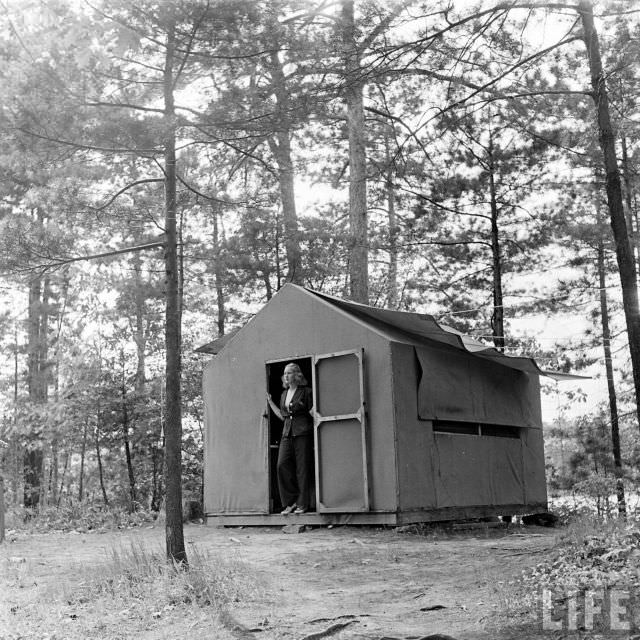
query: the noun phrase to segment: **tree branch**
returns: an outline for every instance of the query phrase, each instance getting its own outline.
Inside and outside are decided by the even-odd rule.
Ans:
[[[108,257],[150,249],[157,248],[165,246],[165,242],[153,242],[126,248],[95,254],[53,260],[47,264],[38,265],[31,267],[13,270],[11,273],[23,273],[32,272],[38,270],[43,273],[51,269],[55,269],[68,264],[81,261],[86,261]]]
[[[124,148],[112,148],[83,144],[52,137],[47,135],[39,134],[23,127],[18,127],[16,130],[33,137],[55,143],[80,149],[110,153],[118,153],[157,154],[162,153],[162,149],[135,149],[123,147]]]
[[[144,179],[133,182],[123,188],[114,195],[103,205],[99,207],[91,207],[89,208],[96,212],[100,212],[109,206],[121,195],[130,189],[137,185],[151,183],[164,182],[164,178],[150,178],[148,179]]]

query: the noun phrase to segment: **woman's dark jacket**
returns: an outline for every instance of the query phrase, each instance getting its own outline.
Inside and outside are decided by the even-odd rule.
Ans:
[[[280,401],[280,408],[284,423],[282,436],[297,436],[311,434],[313,431],[313,419],[309,412],[313,405],[313,396],[312,391],[309,387],[298,386],[290,403],[286,406],[286,401],[287,389],[283,390]]]

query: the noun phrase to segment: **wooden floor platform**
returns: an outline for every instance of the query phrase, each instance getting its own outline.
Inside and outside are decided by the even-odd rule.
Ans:
[[[475,506],[467,507],[448,507],[439,509],[403,511],[392,512],[388,511],[377,511],[342,513],[324,513],[312,512],[284,515],[280,514],[244,513],[206,514],[206,521],[209,526],[281,526],[292,524],[317,526],[342,525],[397,526],[416,523],[461,521],[507,515],[521,515],[547,512],[547,503],[538,503],[528,505]]]
[[[338,513],[321,514],[316,512],[309,512],[302,514],[291,514],[287,515],[277,514],[206,514],[206,525],[217,526],[282,526],[292,524],[323,526],[334,525],[398,525],[397,514],[388,512]]]

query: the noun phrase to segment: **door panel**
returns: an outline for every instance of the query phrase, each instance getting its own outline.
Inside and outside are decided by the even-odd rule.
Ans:
[[[315,382],[320,392],[317,399],[316,409],[323,416],[332,416],[358,413],[362,405],[360,382],[360,362],[355,352],[337,356],[320,356],[316,363]]]
[[[314,420],[317,508],[319,512],[359,512],[369,510],[369,492],[368,483],[366,418],[364,408],[363,349],[314,356],[313,394],[314,398]]]
[[[361,425],[359,420],[352,419],[348,420],[332,421],[322,423],[318,432],[318,444],[320,451],[317,478],[320,510],[339,507],[341,511],[362,511],[364,507],[363,497],[365,493],[364,479],[359,459],[362,455],[361,434]]]

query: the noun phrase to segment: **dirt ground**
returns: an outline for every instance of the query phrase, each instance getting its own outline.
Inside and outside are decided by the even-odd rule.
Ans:
[[[446,634],[458,640],[501,637],[495,626],[497,613],[504,604],[505,582],[518,576],[525,567],[538,563],[555,547],[556,532],[547,529],[475,530],[452,534],[420,535],[392,530],[354,527],[317,528],[298,534],[287,534],[278,528],[218,528],[190,524],[185,527],[186,547],[243,564],[255,578],[259,596],[231,607],[222,617],[208,608],[171,609],[142,616],[126,607],[118,612],[99,602],[68,604],[64,596],[86,572],[99,572],[114,548],[140,543],[146,548],[162,549],[165,530],[160,526],[96,533],[11,534],[0,548],[0,640],[88,638],[143,638],[147,640],[166,638],[242,638],[314,640],[321,637],[365,639],[417,638],[436,633]]]

